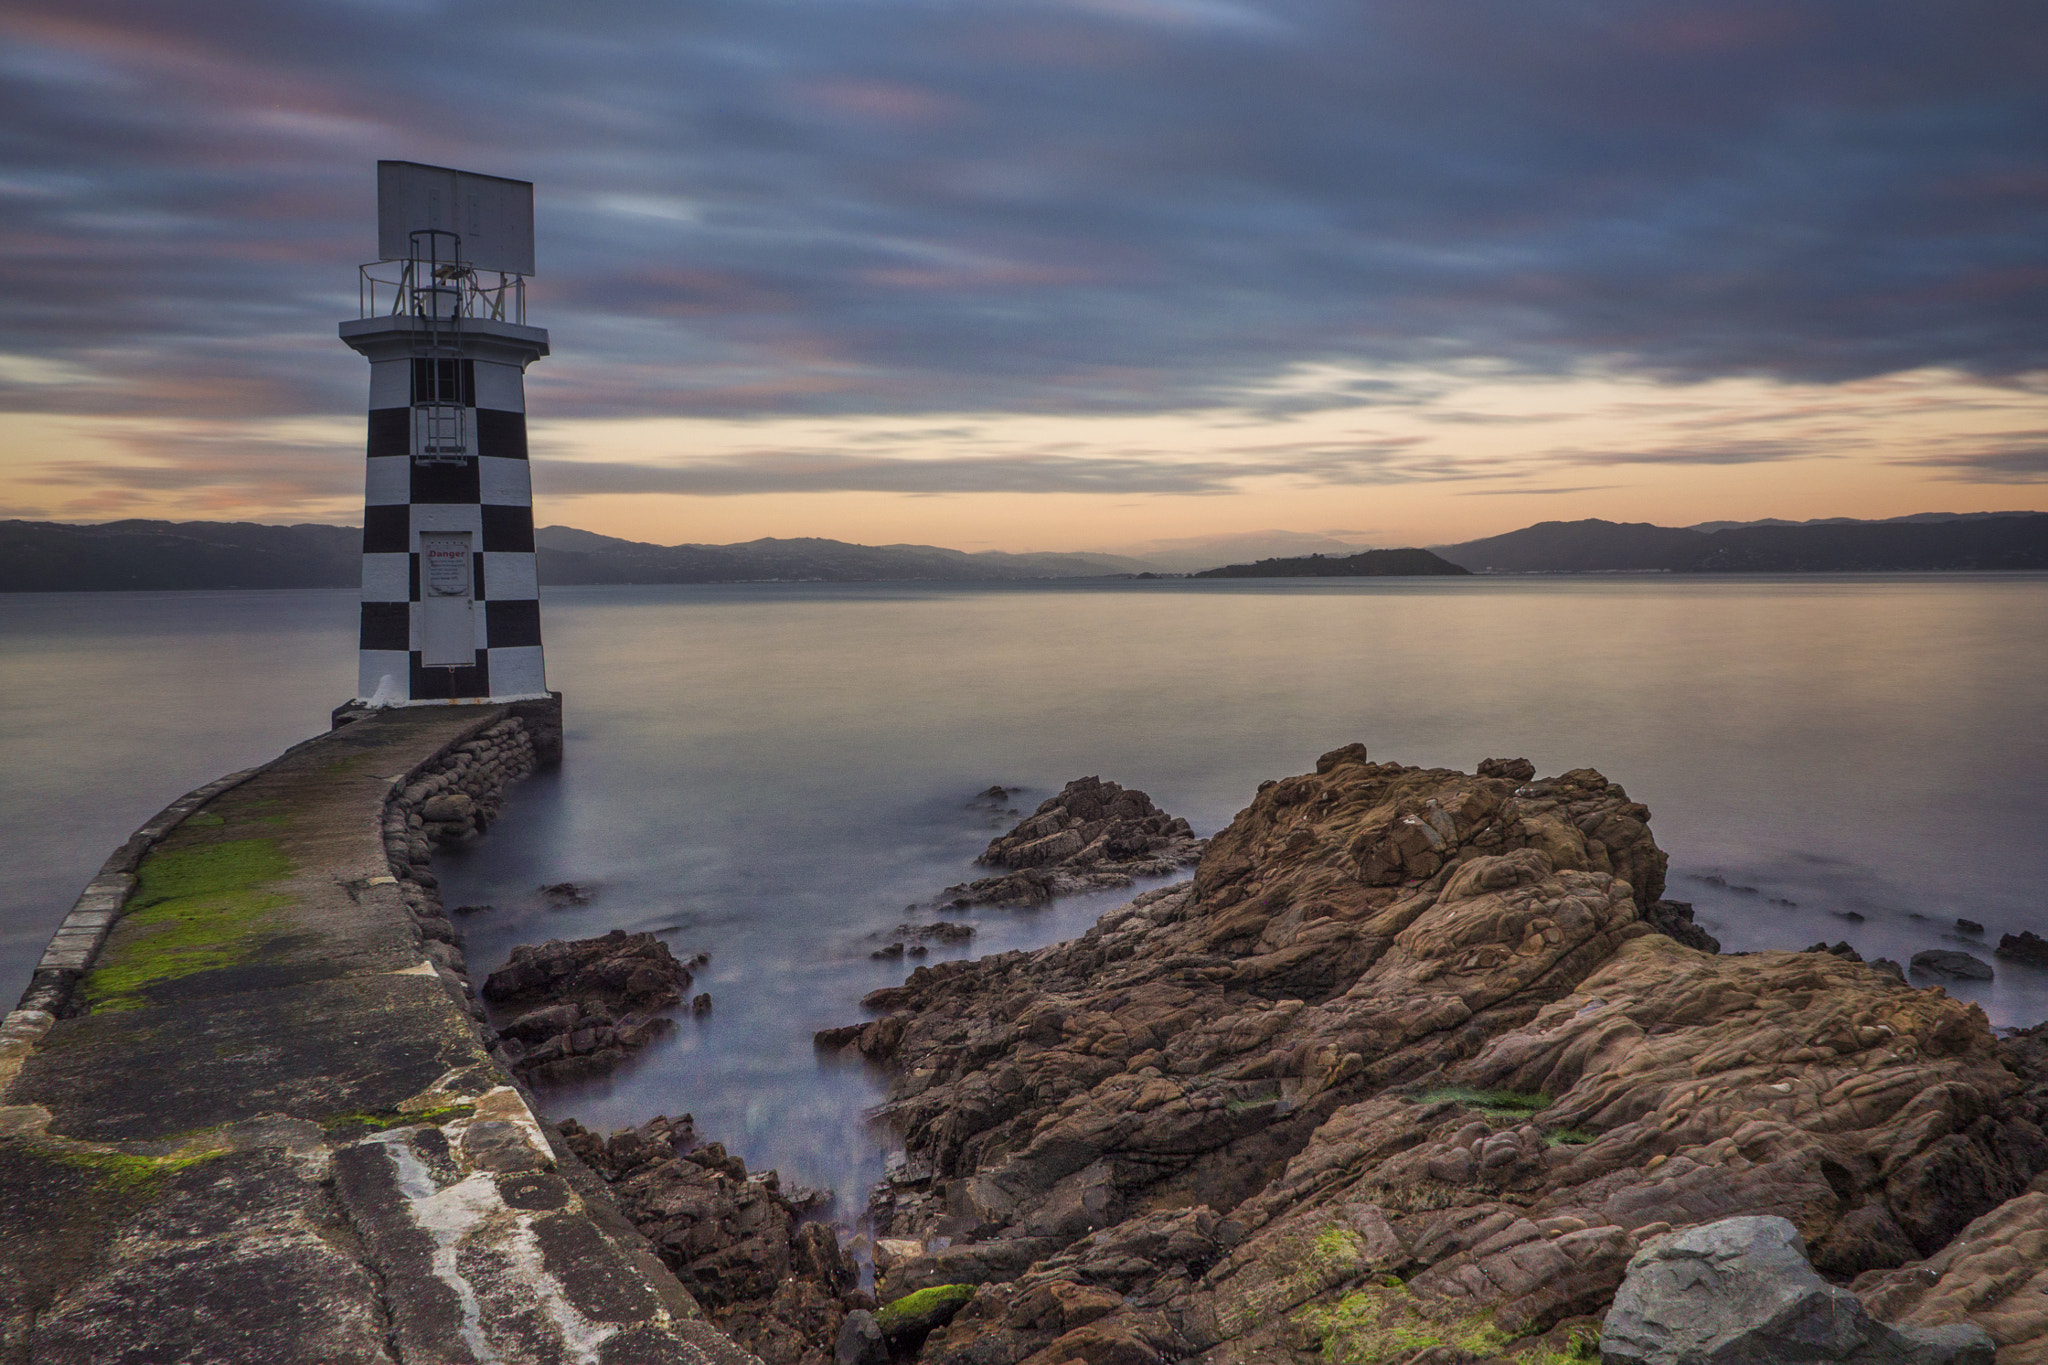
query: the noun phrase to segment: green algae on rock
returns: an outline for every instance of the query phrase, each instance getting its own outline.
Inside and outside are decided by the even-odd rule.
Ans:
[[[896,1299],[878,1309],[874,1315],[875,1324],[887,1339],[926,1333],[949,1320],[975,1294],[975,1286],[966,1284],[944,1284],[919,1290]]]

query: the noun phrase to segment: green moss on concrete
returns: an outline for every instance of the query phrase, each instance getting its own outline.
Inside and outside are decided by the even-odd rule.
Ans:
[[[225,1148],[181,1155],[155,1157],[121,1153],[80,1150],[68,1150],[54,1154],[54,1160],[60,1164],[88,1173],[97,1183],[116,1191],[129,1194],[150,1194],[162,1178],[223,1154]]]
[[[438,1125],[474,1114],[474,1105],[458,1104],[407,1112],[395,1110],[341,1114],[321,1120],[321,1126],[330,1136],[347,1137],[412,1125]]]
[[[973,1297],[976,1287],[966,1284],[947,1284],[920,1290],[894,1300],[874,1313],[875,1324],[884,1336],[901,1335],[912,1331],[927,1330],[944,1322]]]
[[[288,898],[262,888],[291,875],[296,867],[272,838],[254,837],[160,849],[144,860],[137,872],[137,885],[122,919],[83,983],[83,996],[93,1011],[141,1007],[149,985],[247,961],[271,924],[272,912],[288,903]]]
[[[1479,1111],[1491,1119],[1520,1119],[1529,1117],[1549,1107],[1553,1099],[1544,1092],[1522,1092],[1506,1089],[1478,1089],[1467,1087],[1444,1087],[1422,1092],[1412,1097],[1417,1104],[1451,1102]]]
[[[366,771],[372,760],[378,756],[375,752],[367,750],[339,758],[320,765],[318,771],[321,775],[330,777],[352,775]]]

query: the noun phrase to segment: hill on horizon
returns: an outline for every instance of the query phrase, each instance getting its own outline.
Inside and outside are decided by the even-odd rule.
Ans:
[[[0,592],[28,592],[357,587],[362,575],[360,527],[126,520],[95,524],[0,520]],[[733,545],[656,546],[564,527],[546,527],[536,532],[537,571],[542,586],[803,581],[1002,581],[1137,574],[1154,568],[1141,561],[1101,554],[970,552],[918,545],[864,546],[820,538],[764,539]]]
[[[1319,554],[1292,558],[1259,560],[1255,563],[1224,566],[1189,575],[1196,578],[1357,577],[1469,575],[1471,571],[1423,548],[1369,550],[1344,557],[1329,557]]]
[[[1878,523],[1837,519],[1678,528],[1592,519],[1545,522],[1503,535],[1423,550],[1270,558],[1201,571],[1196,577],[1347,576],[1393,572],[1814,572],[2048,569],[2048,513],[1919,514]],[[356,587],[361,581],[361,532],[357,527],[126,519],[97,525],[0,519],[0,592]],[[652,545],[559,525],[536,532],[538,572],[543,586],[766,582],[1017,581],[1159,573],[1159,563],[1109,553],[975,553],[924,545],[867,546],[820,538],[763,538],[734,545]],[[1441,569],[1343,568],[1339,565],[1394,563],[1371,556],[1426,555],[1447,566]]]
[[[1135,574],[1154,568],[1143,561],[1102,554],[968,552],[923,545],[866,546],[819,538],[765,538],[724,546],[687,544],[665,547],[559,526],[536,530],[539,578],[543,585],[694,583],[765,581],[1000,581]]]

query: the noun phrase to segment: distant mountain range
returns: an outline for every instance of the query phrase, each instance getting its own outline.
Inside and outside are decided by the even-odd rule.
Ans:
[[[1212,569],[1190,575],[1197,578],[1343,577],[1384,576],[1467,575],[1470,571],[1427,550],[1410,548],[1366,551],[1344,557],[1328,557],[1320,554],[1282,559],[1269,559]]]
[[[2048,513],[1929,514],[1883,522],[1771,522],[1677,528],[1603,521],[1547,522],[1503,535],[1449,546],[1273,559],[1209,570],[1207,577],[1336,576],[1438,572],[1755,572],[2048,569]],[[0,591],[54,591],[354,587],[361,581],[361,531],[351,527],[133,520],[91,525],[0,520]],[[919,545],[864,546],[823,539],[764,539],[733,545],[655,545],[549,526],[536,535],[539,577],[544,585],[721,583],[771,581],[995,581],[1131,575],[1162,571],[1157,561],[1109,554],[967,552]]]
[[[130,520],[94,525],[0,520],[0,591],[68,591],[352,587],[360,585],[362,532],[350,527]],[[1000,581],[1135,574],[1153,569],[1148,563],[1111,555],[970,553],[924,545],[863,546],[822,539],[764,539],[736,545],[655,546],[559,526],[536,532],[537,571],[544,585],[725,583],[763,581]]]
[[[1827,572],[2048,569],[2048,513],[1988,513],[1984,514],[1929,514],[1880,522],[1834,520],[1798,523],[1772,522],[1680,528],[1597,520],[1547,522],[1498,536],[1435,548],[1441,556],[1476,572]]]
[[[0,591],[85,591],[186,589],[295,588],[359,586],[362,578],[362,530],[312,524],[273,526],[259,524],[128,520],[96,525],[0,520]]]
[[[1107,554],[967,552],[922,545],[865,546],[818,538],[764,539],[723,546],[685,544],[667,547],[604,536],[567,527],[551,526],[536,531],[539,581],[547,585],[608,584],[668,584],[767,581],[999,581],[1134,574],[1153,570],[1149,563]]]

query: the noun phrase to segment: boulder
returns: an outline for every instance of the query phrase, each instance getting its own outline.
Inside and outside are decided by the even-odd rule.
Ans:
[[[1643,920],[1649,927],[1699,951],[1717,953],[1721,950],[1720,942],[1695,923],[1693,906],[1689,903],[1665,899],[1652,900],[1643,907]]]
[[[428,798],[420,808],[421,817],[428,822],[460,822],[474,819],[476,812],[475,802],[468,794],[460,792],[445,792]]]
[[[1970,954],[1952,950],[1927,950],[1914,954],[1909,964],[1913,971],[1944,978],[1962,980],[1992,980],[1995,973],[1990,965]]]
[[[834,1365],[888,1365],[890,1357],[884,1338],[871,1313],[865,1310],[855,1310],[844,1317],[834,1348]]]
[[[873,1314],[873,1322],[884,1338],[891,1341],[919,1340],[951,1319],[974,1295],[974,1286],[965,1284],[943,1284],[909,1293],[886,1304]]]
[[[1895,1328],[1871,1317],[1853,1293],[1826,1283],[1808,1262],[1804,1243],[1790,1221],[1777,1216],[1746,1216],[1721,1220],[1650,1239],[1634,1256],[1604,1322],[1600,1345],[1602,1365],[1807,1365],[1833,1361],[1845,1365],[1991,1365],[1996,1345],[1982,1329],[1966,1324]]]

